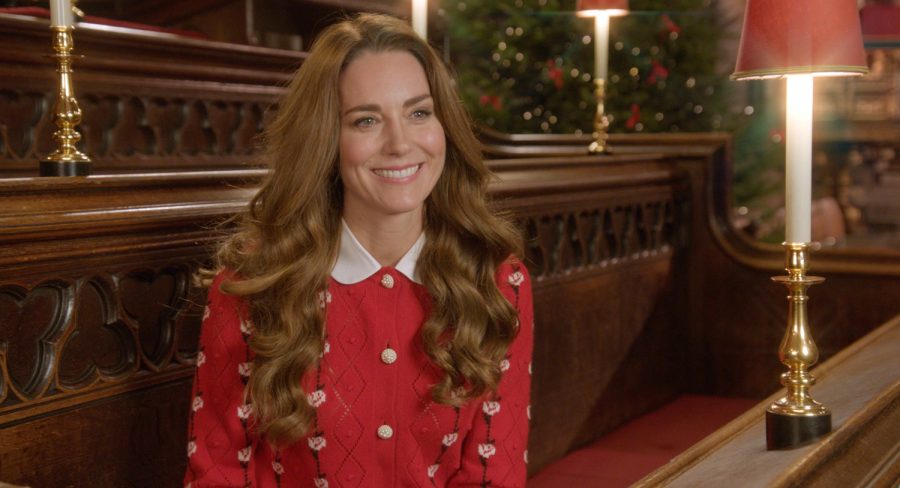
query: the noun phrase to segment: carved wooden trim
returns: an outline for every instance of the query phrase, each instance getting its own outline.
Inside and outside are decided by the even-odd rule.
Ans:
[[[86,56],[75,65],[87,71],[116,71],[132,75],[142,76],[162,74],[172,79],[190,79],[214,81],[239,81],[254,84],[277,85],[289,79],[291,73],[306,57],[307,53],[246,45],[201,40],[164,33],[88,23],[78,23],[74,34],[76,53]],[[25,59],[52,67],[50,60],[42,57],[50,48],[49,20],[27,16],[0,14],[0,37],[7,48],[0,55],[0,59],[17,59],[19,64]],[[39,46],[47,46],[46,52]]]
[[[260,91],[254,94],[239,91],[214,93],[199,87],[199,91],[205,93],[202,98],[190,98],[183,83],[176,87],[165,81],[158,89],[158,94],[148,94],[153,86],[144,86],[132,95],[86,91],[79,96],[84,118],[80,128],[84,140],[83,149],[92,159],[94,173],[120,172],[124,169],[157,169],[166,168],[188,170],[219,167],[236,167],[260,164],[256,156],[259,142],[258,137],[269,116],[269,110],[274,94]],[[46,92],[0,89],[0,116],[7,120],[32,120],[29,126],[5,126],[0,134],[0,172],[34,172],[38,160],[53,149],[52,97]],[[177,87],[179,96],[170,95]],[[219,90],[229,89],[220,85]]]
[[[306,56],[302,53],[181,38],[177,36],[88,24],[78,24],[75,37],[77,55],[83,55],[75,64],[73,78],[83,117],[79,128],[83,136],[83,151],[93,159],[92,174],[117,173],[139,170],[188,170],[243,167],[262,163],[257,159],[258,138],[270,115],[270,110],[294,71]],[[52,114],[55,86],[54,66],[49,58],[50,34],[46,20],[0,13],[0,43],[6,47],[0,54],[0,71],[3,81],[0,90],[0,176],[36,174],[37,161],[54,149]]]
[[[0,243],[30,239],[32,257],[22,256],[11,247],[0,248],[0,267],[6,259],[35,261],[34,254],[41,255],[41,242],[66,237],[105,236],[154,228],[167,224],[180,226],[201,224],[212,218],[226,216],[242,210],[255,192],[260,179],[267,173],[263,170],[233,170],[216,172],[197,172],[103,176],[93,176],[82,178],[25,178],[0,180],[0,203],[7,211],[0,213]],[[115,242],[109,242],[109,246],[120,246]]]
[[[28,178],[0,180],[0,280],[0,426],[18,423],[38,416],[131,391],[190,378],[198,338],[203,292],[191,286],[191,277],[198,266],[208,261],[211,246],[220,238],[215,223],[244,209],[266,171],[245,170],[239,171],[100,176],[84,178]]]
[[[708,228],[717,243],[732,259],[751,268],[767,270],[779,275],[784,269],[784,250],[779,246],[752,241],[735,229],[729,217],[732,201],[732,137],[725,133],[675,134],[609,134],[609,150],[611,155],[620,157],[659,154],[663,154],[680,162],[682,167],[695,167],[694,178],[704,182],[705,193],[699,201],[705,207],[703,215],[708,219]],[[531,134],[504,134],[480,127],[487,154],[493,157],[518,158],[525,156],[571,160],[584,159],[590,136]],[[885,249],[826,249],[814,252],[811,258],[814,273],[859,275],[900,276],[900,251]]]
[[[266,174],[264,170],[90,176],[86,178],[24,178],[0,180],[0,296],[0,308],[21,310],[47,295],[63,305],[44,306],[47,323],[33,327],[35,336],[19,336],[4,353],[27,358],[13,366],[4,355],[0,364],[5,384],[0,389],[0,426],[34,421],[37,417],[102,399],[189,378],[199,325],[197,301],[186,277],[204,260],[218,236],[210,224],[242,210]],[[687,187],[684,172],[665,170],[662,162],[631,157],[598,166],[595,161],[555,166],[552,161],[505,166],[491,192],[503,194],[495,203],[518,216],[533,236],[527,252],[540,290],[553,283],[560,287],[577,286],[566,282],[625,271],[644,278],[666,272],[676,249],[684,244],[672,229],[684,226]],[[41,336],[46,337],[47,363],[43,363],[26,353]],[[640,329],[636,317],[615,326],[635,335]],[[538,172],[545,189],[536,188],[521,172]],[[136,298],[154,294],[155,308]],[[584,181],[589,181],[569,189],[572,179]],[[163,292],[151,293],[155,286],[165,286]],[[42,317],[29,316],[32,326]],[[656,295],[648,290],[633,296]],[[27,241],[26,253],[18,247]],[[34,375],[42,381],[28,383]]]
[[[526,244],[525,253],[530,269],[536,280],[564,276],[575,276],[597,270],[607,269],[644,259],[667,256],[671,253],[676,239],[675,230],[678,201],[671,192],[660,192],[638,199],[615,202],[597,202],[572,208],[562,208],[553,212],[523,212],[519,214],[521,224],[524,229]]]
[[[22,419],[18,412],[32,416],[38,413],[31,407],[63,403],[69,406],[96,398],[96,394],[113,386],[124,386],[151,373],[161,382],[160,372],[185,376],[191,373],[191,356],[197,344],[181,344],[179,329],[190,327],[199,330],[200,307],[190,300],[190,277],[196,266],[189,263],[174,263],[158,269],[145,267],[117,272],[99,273],[70,280],[51,279],[31,286],[8,283],[0,287],[0,303],[8,311],[5,322],[13,328],[4,335],[4,347],[0,356],[4,374],[0,384],[0,425]],[[26,333],[22,326],[35,327],[44,324],[40,329]],[[159,294],[154,288],[159,288],[166,299],[158,300]]]
[[[487,161],[490,168],[498,172],[498,181],[490,187],[498,207],[505,210],[513,210],[525,232],[525,254],[532,273],[538,281],[563,276],[572,278],[639,260],[669,256],[675,246],[684,243],[678,240],[676,229],[684,225],[688,214],[686,175],[658,161],[659,156],[636,155],[623,157],[606,156],[558,159],[554,158],[536,158]]]

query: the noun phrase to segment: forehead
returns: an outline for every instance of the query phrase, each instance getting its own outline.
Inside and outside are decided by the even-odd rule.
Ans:
[[[382,105],[397,102],[401,103],[410,98],[424,94],[430,94],[428,80],[420,62],[410,52],[398,50],[382,51],[383,52],[366,51],[360,54],[345,67],[340,77],[340,94],[342,107],[347,108],[360,104],[373,104]]]

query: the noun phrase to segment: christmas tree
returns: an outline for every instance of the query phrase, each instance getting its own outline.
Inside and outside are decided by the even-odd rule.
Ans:
[[[513,1],[463,0],[442,2],[442,12],[446,19],[449,53],[458,75],[462,95],[474,117],[481,123],[504,132],[517,133],[572,133],[591,129],[593,114],[591,107],[592,91],[589,60],[590,52],[581,40],[584,21],[574,16],[574,0],[517,0]]]
[[[477,0],[444,0],[440,14],[447,20],[445,46],[458,73],[462,95],[477,121],[500,131],[514,133],[590,133],[593,121],[593,22],[575,16],[575,0],[519,0],[499,1]],[[610,132],[638,132],[703,131],[723,129],[729,126],[725,86],[728,77],[717,71],[717,46],[725,31],[713,0],[630,0],[630,15],[611,19],[611,45],[606,111],[610,116]]]
[[[734,19],[725,19],[717,0],[630,0],[628,15],[611,19],[609,66],[605,110],[610,120],[610,132],[636,133],[641,132],[726,131],[735,132],[735,164],[734,191],[737,219],[750,222],[748,231],[771,240],[779,240],[780,224],[773,214],[780,205],[784,145],[781,114],[767,103],[766,91],[754,84],[739,86],[727,77],[733,69],[733,54],[720,60],[720,42],[737,38],[741,25]],[[596,102],[593,93],[593,21],[575,16],[575,0],[443,0],[439,13],[444,21],[443,50],[457,71],[462,96],[477,121],[504,133],[591,133]],[[732,101],[739,90],[749,90],[742,104]]]

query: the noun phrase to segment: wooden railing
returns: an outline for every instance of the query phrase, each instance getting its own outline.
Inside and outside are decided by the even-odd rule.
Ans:
[[[237,168],[253,164],[257,135],[266,121],[267,111],[306,54],[302,53],[181,38],[168,34],[82,23],[74,32],[75,55],[83,56],[74,62],[74,86],[84,117],[79,127],[84,139],[83,150],[92,158],[94,175],[142,171],[186,171]],[[50,33],[46,19],[0,14],[0,74],[0,177],[37,175],[37,160],[54,149],[52,112],[55,89],[55,68],[50,59]]]
[[[778,362],[776,352],[787,321],[784,288],[770,282],[770,277],[784,273],[784,249],[751,240],[735,229],[730,220],[732,174],[731,139],[727,134],[658,134],[632,135],[612,134],[609,141],[611,154],[623,157],[644,154],[662,154],[664,161],[686,174],[690,188],[685,231],[688,253],[682,265],[686,267],[687,278],[683,285],[689,288],[684,322],[687,353],[688,391],[705,394],[764,397],[779,387],[778,378],[783,366]],[[811,274],[823,275],[827,282],[810,290],[809,310],[813,333],[823,361],[900,312],[900,286],[896,285],[900,270],[900,251],[884,249],[824,249],[811,254]],[[518,157],[533,146],[538,154],[560,154],[559,159],[577,159],[577,147],[585,148],[591,139],[585,136],[511,135],[482,133],[489,152],[504,157]],[[504,149],[509,143],[516,147],[515,152]]]
[[[147,174],[104,177],[0,180],[0,376],[0,480],[38,486],[174,486],[183,467],[187,409],[204,295],[190,283],[199,264],[208,262],[210,247],[217,239],[216,223],[242,208],[254,190],[260,171],[231,172]]]
[[[893,319],[839,353],[813,371],[817,378],[816,397],[832,410],[833,431],[815,442],[788,450],[766,451],[765,447],[765,408],[784,394],[783,390],[776,393],[637,483],[636,488],[672,487],[697,488],[722,486],[723,480],[740,480],[741,485],[747,488],[813,486],[840,487],[894,487],[900,478],[900,386],[896,373],[900,367],[900,314]]]

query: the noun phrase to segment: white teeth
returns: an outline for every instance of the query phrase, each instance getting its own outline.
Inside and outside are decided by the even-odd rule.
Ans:
[[[422,165],[415,165],[402,170],[392,170],[378,169],[373,171],[376,175],[388,178],[395,179],[400,179],[408,177],[416,173]]]

